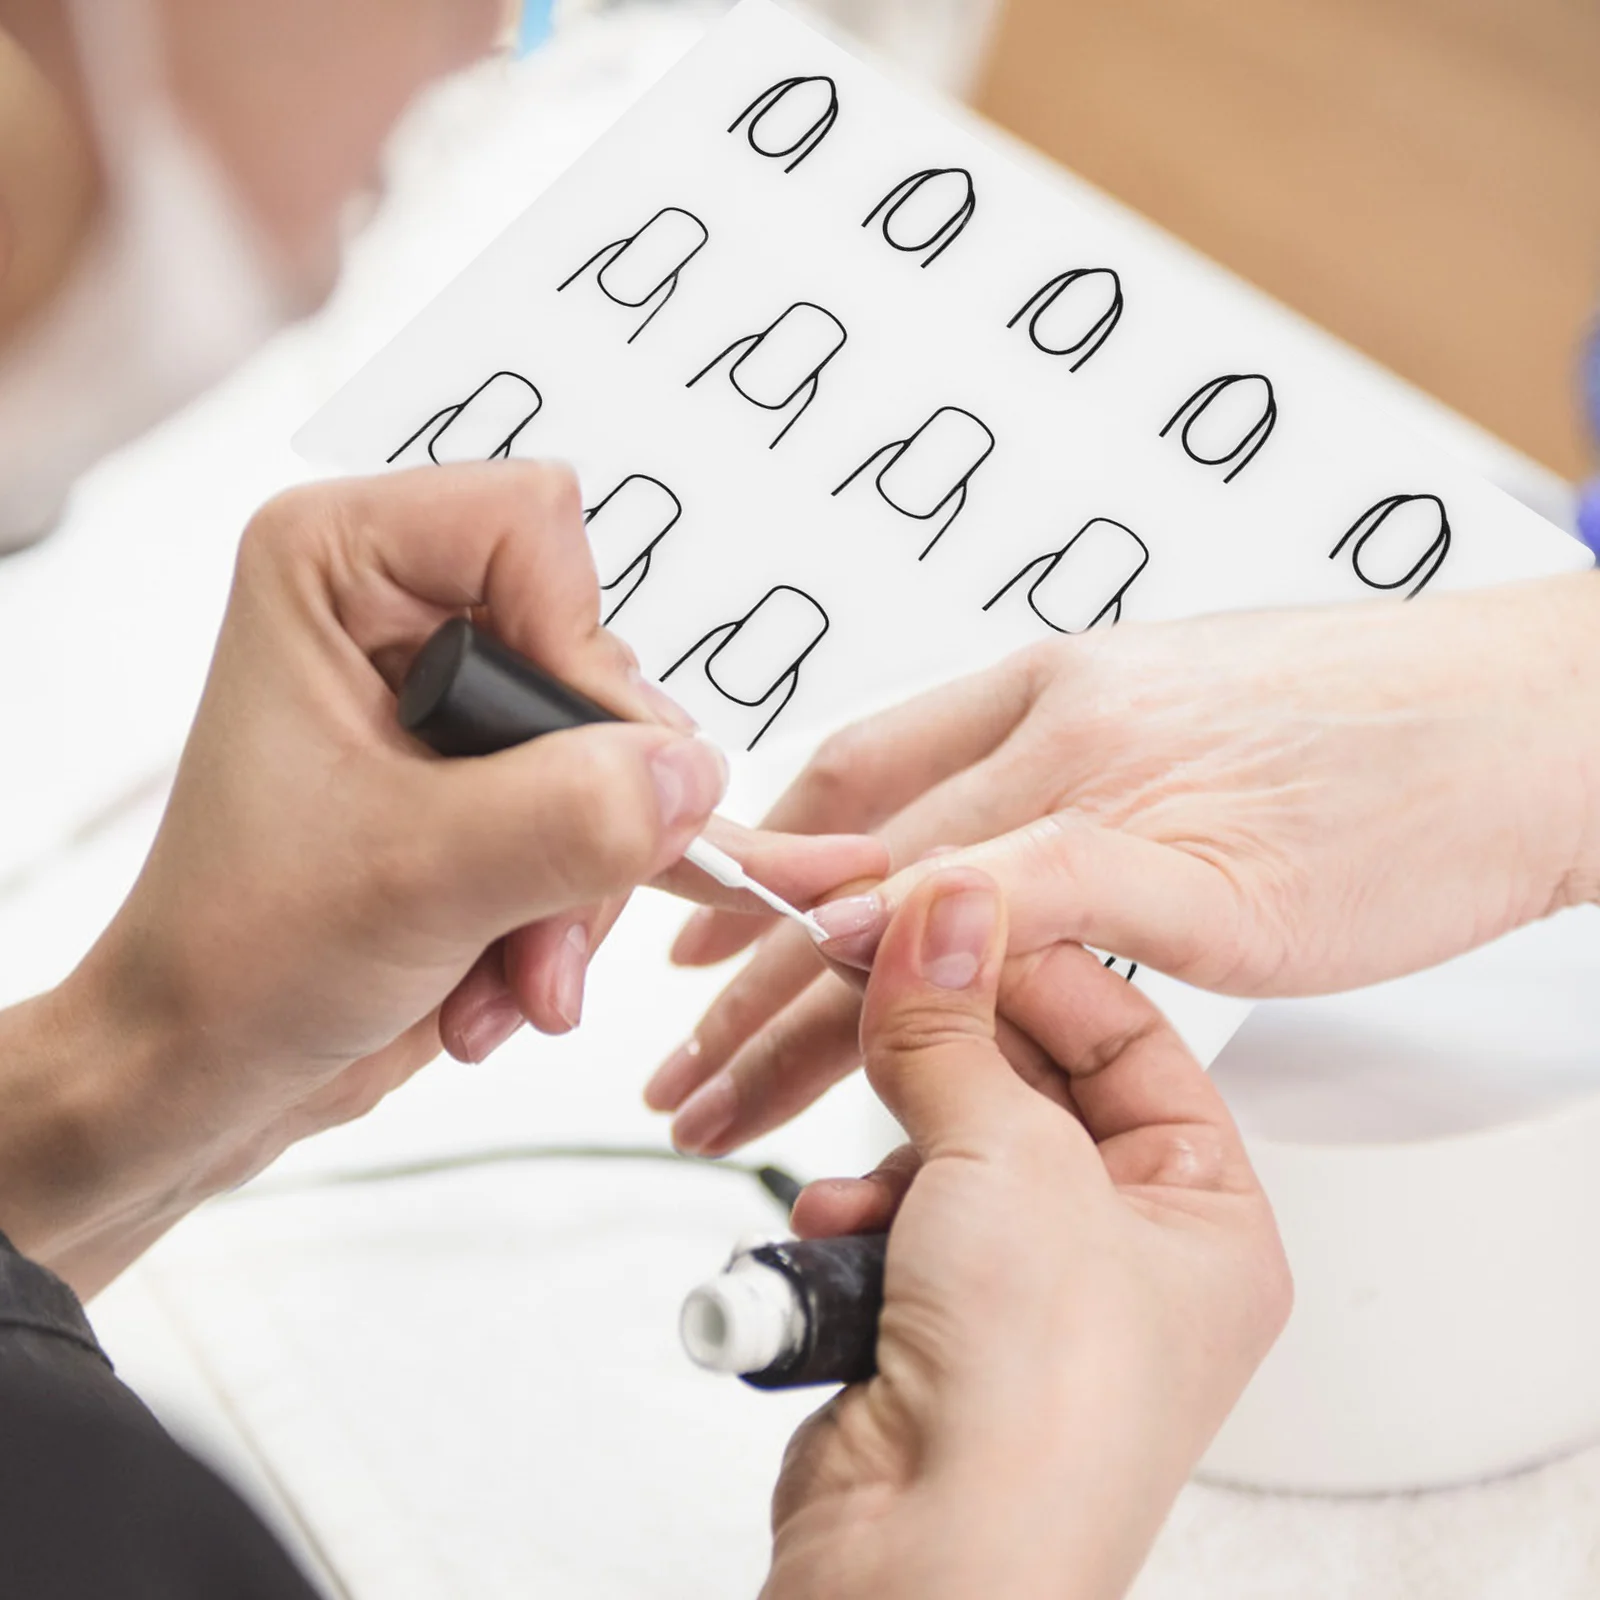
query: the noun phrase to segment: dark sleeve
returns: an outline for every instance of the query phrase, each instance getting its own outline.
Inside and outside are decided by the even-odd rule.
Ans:
[[[117,1380],[70,1288],[19,1254],[0,1233],[0,1596],[50,1600],[317,1600],[314,1592],[281,1547],[235,1492],[172,1441],[134,1394]]]

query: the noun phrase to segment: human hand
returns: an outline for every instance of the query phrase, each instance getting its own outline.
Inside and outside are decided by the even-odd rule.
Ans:
[[[463,1059],[480,1059],[526,1017],[554,1032],[576,1023],[586,962],[631,888],[665,873],[679,889],[730,898],[679,860],[723,794],[725,763],[639,675],[629,650],[599,625],[599,597],[574,480],[566,470],[510,463],[302,488],[269,505],[246,532],[216,657],[162,826],[143,873],[108,932],[45,1009],[79,1047],[73,1071],[108,1062],[77,1094],[94,1108],[75,1140],[86,1180],[31,1227],[0,1208],[3,1225],[53,1263],[116,1213],[115,1234],[145,1233],[214,1189],[244,1179],[296,1138],[361,1113],[446,1046]],[[580,729],[482,759],[443,762],[399,730],[393,692],[416,650],[443,619],[463,612],[630,722]],[[790,840],[712,829],[780,892],[806,904],[840,881],[887,866],[874,840]]]
[[[767,1600],[1043,1596],[1101,1600],[1124,1593],[1180,1487],[1282,1327],[1291,1299],[1289,1274],[1269,1209],[1221,1097],[1151,1003],[1077,947],[1060,946],[1005,962],[1004,907],[993,882],[971,869],[943,870],[911,892],[884,935],[867,989],[862,1034],[868,1078],[912,1140],[868,1179],[812,1184],[796,1204],[795,1229],[811,1237],[890,1228],[876,1378],[843,1390],[795,1434],[774,1497],[775,1547]],[[996,1001],[1035,1044],[1021,1077],[995,1046]]]
[[[877,828],[902,872],[880,890],[822,910],[841,936],[824,949],[838,960],[866,962],[887,915],[934,862],[916,863],[933,846],[951,846],[1000,881],[1010,909],[1013,950],[1079,940],[1207,988],[1248,995],[1326,992],[1425,967],[1596,892],[1600,882],[1600,785],[1595,776],[1600,588],[1589,574],[1410,604],[1226,616],[1160,626],[1127,626],[1032,648],[982,673],[830,739],[767,820],[772,828]],[[650,1086],[650,1104],[679,1112],[674,1135],[685,1148],[720,1153],[790,1117],[856,1064],[857,996],[822,970],[816,951],[777,929]],[[697,915],[678,941],[676,959],[697,964],[727,957],[763,928],[759,918]]]

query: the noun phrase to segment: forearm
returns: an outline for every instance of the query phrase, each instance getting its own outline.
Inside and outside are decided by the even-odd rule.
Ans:
[[[85,1299],[103,1287],[206,1193],[205,1170],[184,1138],[171,1102],[183,1068],[177,1045],[148,1019],[133,1015],[107,995],[87,969],[58,988],[0,1013],[0,1229],[27,1255],[56,1271]]]

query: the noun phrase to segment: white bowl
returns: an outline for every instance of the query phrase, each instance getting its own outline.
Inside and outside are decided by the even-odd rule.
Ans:
[[[1563,1454],[1600,1436],[1600,910],[1583,908],[1429,973],[1340,998],[1263,1004],[1212,1069],[1245,1131],[1254,1161],[1277,1210],[1296,1278],[1297,1304],[1288,1329],[1213,1446],[1201,1470],[1210,1479],[1278,1490],[1373,1493],[1444,1486],[1501,1474]]]

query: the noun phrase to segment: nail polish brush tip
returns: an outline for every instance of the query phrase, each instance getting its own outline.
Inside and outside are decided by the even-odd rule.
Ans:
[[[736,860],[704,838],[694,840],[684,857],[725,887],[749,892],[779,914],[801,926],[812,940],[820,944],[827,940],[828,934],[810,914],[800,911],[774,892],[752,878]]]

